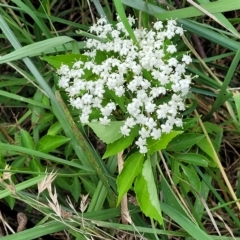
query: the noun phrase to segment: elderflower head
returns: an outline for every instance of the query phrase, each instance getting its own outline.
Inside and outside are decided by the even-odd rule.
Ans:
[[[76,61],[71,68],[63,64],[57,73],[60,75],[59,86],[65,89],[69,96],[71,105],[81,111],[80,120],[83,124],[87,124],[92,121],[99,122],[103,125],[109,124],[112,120],[121,119],[124,123],[120,130],[123,136],[129,136],[132,130],[137,127],[138,131],[138,137],[135,143],[143,154],[147,153],[147,139],[151,138],[155,140],[159,139],[163,133],[170,133],[174,126],[182,127],[182,120],[179,116],[179,112],[185,110],[184,100],[189,90],[191,81],[191,77],[185,74],[186,70],[186,65],[192,61],[191,57],[185,54],[179,58],[172,55],[177,52],[177,46],[171,41],[174,36],[183,34],[183,29],[177,25],[175,20],[169,20],[165,26],[160,20],[153,24],[153,30],[141,29],[132,29],[135,35],[138,43],[137,45],[130,39],[129,35],[122,22],[118,18],[118,23],[114,26],[110,24],[104,18],[100,18],[97,23],[90,27],[90,32],[105,40],[88,39],[86,42],[85,60]],[[135,18],[129,17],[128,19],[131,26],[135,23]]]

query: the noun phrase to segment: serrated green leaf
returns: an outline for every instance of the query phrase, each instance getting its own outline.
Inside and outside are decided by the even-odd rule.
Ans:
[[[185,166],[181,164],[182,165],[180,165],[183,171],[183,172],[189,181],[190,186],[192,186],[196,191],[200,192],[201,188],[201,182],[197,174],[196,170]]]
[[[70,139],[63,136],[58,136],[44,135],[39,141],[36,147],[36,150],[41,151],[39,152],[47,153],[51,151],[56,149],[58,147],[69,141]]]
[[[120,131],[120,127],[123,126],[124,122],[122,121],[113,121],[109,124],[105,126],[97,122],[90,123],[88,124],[92,129],[98,137],[101,140],[107,144],[113,143],[114,142],[119,139],[123,136]]]
[[[150,160],[146,160],[143,166],[142,173],[140,173],[137,177],[135,181],[135,187],[134,187],[137,199],[137,200],[142,211],[145,215],[158,221],[160,225],[164,223],[163,222],[160,205],[159,201],[156,187],[154,179]]]
[[[139,173],[142,169],[143,164],[144,156],[138,152],[136,152],[129,156],[124,163],[124,166],[122,171],[118,177],[117,180],[118,198],[117,205],[119,204],[122,198],[127,192],[131,187],[134,180]]]
[[[72,65],[78,60],[82,60],[80,61],[86,62],[88,58],[87,56],[80,54],[68,54],[66,55],[61,55],[45,57],[42,57],[43,60],[48,62],[49,64],[55,68],[60,68],[62,64],[67,65],[70,67],[72,67]]]
[[[206,167],[208,166],[208,159],[204,156],[200,154],[190,153],[185,153],[183,154],[175,154],[173,155],[174,159],[173,161],[179,161],[195,165]]]
[[[107,145],[107,147],[106,151],[103,156],[103,160],[104,159],[108,157],[112,156],[125,149],[131,145],[135,137],[129,136],[125,137],[123,137],[114,142]]]
[[[21,146],[31,149],[34,149],[34,144],[33,140],[31,136],[26,130],[22,129],[20,130],[21,142]]]
[[[106,151],[104,154],[103,159],[108,158],[106,157],[112,156],[125,149],[130,146],[133,142],[135,138],[138,134],[138,130],[137,128],[133,128],[129,136],[125,137],[123,137],[112,143],[108,144]]]
[[[187,133],[185,133],[177,137],[168,145],[167,150],[169,151],[173,151],[178,152],[183,150],[188,149],[197,143],[205,137],[203,134]]]
[[[163,134],[159,140],[155,140],[150,138],[147,140],[147,146],[149,150],[149,152],[147,153],[151,154],[159,150],[165,149],[168,145],[170,141],[178,135],[183,133],[183,131],[173,131],[168,134]]]

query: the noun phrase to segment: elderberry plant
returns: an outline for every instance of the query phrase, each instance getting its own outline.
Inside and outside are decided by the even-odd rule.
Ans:
[[[82,124],[89,124],[93,122],[97,122],[105,126],[109,124],[113,121],[123,121],[119,130],[121,135],[125,137],[129,136],[135,130],[137,134],[135,143],[139,149],[140,154],[146,154],[148,151],[148,139],[156,140],[161,138],[161,134],[167,134],[171,132],[174,126],[181,127],[183,123],[180,112],[186,109],[184,102],[189,90],[192,77],[186,74],[186,67],[192,60],[190,56],[186,54],[177,54],[177,46],[171,41],[177,36],[183,36],[183,29],[177,25],[175,20],[168,20],[165,25],[160,21],[155,22],[152,29],[148,30],[144,28],[135,28],[133,31],[137,41],[137,45],[133,42],[123,24],[119,19],[116,25],[109,24],[105,18],[100,18],[90,29],[90,33],[95,34],[98,38],[86,40],[86,49],[81,59],[76,61],[71,67],[63,64],[57,72],[60,75],[59,86],[65,89],[69,97],[70,103],[73,107],[80,110],[80,120]],[[136,23],[134,17],[128,17],[129,24],[132,26]]]

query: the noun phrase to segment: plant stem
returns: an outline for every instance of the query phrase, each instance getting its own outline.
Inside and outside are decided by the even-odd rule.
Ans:
[[[131,218],[129,214],[128,207],[127,198],[127,194],[125,194],[122,199],[121,202],[121,216],[122,222],[123,224],[127,224],[132,222]],[[123,159],[122,157],[123,151],[122,151],[118,153],[118,168],[119,174],[120,174],[123,168]]]

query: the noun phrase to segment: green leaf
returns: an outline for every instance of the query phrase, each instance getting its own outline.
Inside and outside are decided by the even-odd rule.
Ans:
[[[190,148],[201,140],[205,137],[203,134],[187,133],[185,133],[177,137],[168,145],[167,150],[170,151],[178,152],[183,150],[188,149]]]
[[[117,179],[118,197],[117,205],[119,204],[122,198],[127,192],[131,187],[134,180],[139,173],[142,169],[144,157],[141,153],[137,152],[129,156],[125,161],[123,169]]]
[[[215,159],[215,157],[214,152],[209,143],[207,139],[205,138],[202,139],[202,140],[197,143],[198,147],[209,156],[213,159]],[[213,161],[210,162],[213,164]],[[215,162],[214,163],[215,165]]]
[[[178,184],[180,179],[181,179],[181,174],[179,168],[180,163],[174,159],[172,160],[171,161],[171,167],[172,175],[172,179],[175,185],[177,185]]]
[[[233,97],[234,101],[237,114],[238,122],[240,122],[240,96],[239,91],[235,90],[233,93]]]
[[[112,143],[108,144],[106,151],[104,154],[103,159],[108,158],[106,157],[112,156],[125,149],[130,146],[133,142],[135,138],[138,134],[138,128],[133,128],[129,136],[125,137],[125,136],[116,141]]]
[[[34,144],[33,140],[31,136],[26,130],[22,129],[21,129],[20,133],[21,139],[21,146],[31,149],[34,149]]]
[[[37,158],[32,158],[29,162],[29,166],[30,170],[32,170],[34,172],[44,172],[44,168],[42,166],[41,161]]]
[[[124,122],[122,121],[113,121],[109,124],[105,126],[97,122],[90,123],[88,124],[93,130],[100,140],[101,140],[107,144],[112,143],[117,140],[121,138],[123,136],[120,131],[120,127],[123,126]]]
[[[183,172],[189,181],[190,186],[194,188],[194,190],[198,191],[199,193],[201,189],[201,182],[199,178],[195,169],[187,167],[181,164],[182,165],[180,165],[183,171]]]
[[[59,187],[63,189],[71,192],[72,196],[73,196],[75,201],[78,202],[80,196],[81,190],[81,186],[79,180],[77,176],[76,176],[69,178],[57,177],[56,182]]]
[[[186,130],[191,127],[197,122],[200,117],[196,117],[194,118],[187,118],[183,120],[183,127],[182,127],[177,128],[179,127],[175,128],[178,130],[182,130],[182,129]]]
[[[80,61],[86,62],[88,58],[87,56],[80,54],[68,54],[66,55],[61,55],[45,57],[42,57],[43,60],[48,62],[51,65],[57,69],[61,67],[62,64],[67,65],[70,67],[72,67],[72,65],[78,60],[82,60]]]
[[[156,187],[154,179],[150,160],[146,160],[143,166],[142,173],[140,173],[137,177],[135,181],[135,191],[137,199],[137,200],[142,211],[145,215],[156,220],[161,224],[163,224],[163,221],[160,206]]]
[[[162,195],[165,203],[167,203],[169,205],[174,207],[174,209],[175,209],[185,216],[188,217],[188,213],[187,212],[178,198],[172,189],[172,188],[168,183],[164,176],[161,176],[161,183]]]
[[[204,156],[200,154],[190,153],[185,153],[183,154],[174,154],[173,157],[174,157],[173,161],[179,161],[195,165],[206,167],[208,166],[208,159]]]
[[[39,152],[47,153],[51,151],[56,149],[58,147],[69,141],[70,139],[63,136],[58,136],[44,135],[39,141],[36,147],[36,150],[41,151]]]
[[[171,140],[178,135],[183,133],[183,131],[173,131],[168,134],[163,134],[159,140],[154,140],[150,138],[147,141],[147,146],[149,150],[149,152],[147,153],[151,154],[159,150],[165,149],[168,145]]]
[[[58,134],[63,130],[60,122],[56,122],[52,125],[51,126],[48,131],[47,134],[48,135],[56,136]]]
[[[11,209],[12,211],[15,205],[16,199],[15,198],[11,196],[8,196],[4,198],[8,205]]]
[[[78,202],[80,196],[81,190],[81,186],[79,180],[77,176],[76,176],[74,177],[73,178],[73,182],[71,186],[70,187],[70,191],[72,195],[73,196],[75,201]]]

